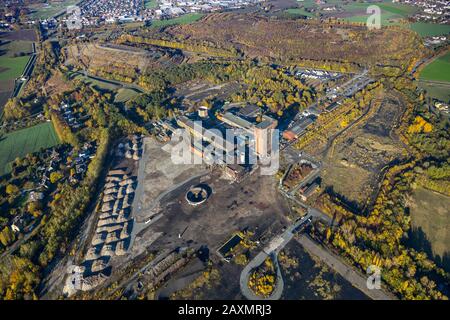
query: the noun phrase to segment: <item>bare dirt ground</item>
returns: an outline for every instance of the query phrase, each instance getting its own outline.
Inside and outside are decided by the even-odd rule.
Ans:
[[[131,249],[127,255],[121,258],[123,266],[143,252],[165,253],[180,248],[206,248],[209,257],[224,279],[236,279],[235,285],[225,292],[225,296],[239,298],[239,276],[242,266],[223,262],[216,251],[234,233],[248,227],[262,243],[277,233],[287,224],[285,216],[289,209],[286,202],[277,191],[277,182],[273,176],[261,176],[257,171],[238,184],[222,179],[221,169],[208,170],[204,165],[176,165],[172,163],[168,146],[149,138],[145,140],[144,154],[139,164],[143,164],[143,172],[138,172],[138,179],[143,191],[137,191],[133,209],[134,218],[139,222],[134,225],[135,238]],[[199,206],[192,206],[186,202],[185,195],[190,187],[199,183],[206,184],[213,190],[207,201]],[[172,286],[178,287],[186,285],[195,278],[192,273],[181,269],[180,276],[174,275],[170,277],[176,279],[163,294],[169,294],[173,290]],[[211,289],[216,293],[207,298],[224,297],[223,287],[219,284]],[[188,273],[187,278],[182,275]]]
[[[19,30],[11,32],[2,32],[0,33],[0,37],[11,40],[19,40],[34,41],[38,41],[38,37],[36,31],[33,29],[22,29],[24,30]]]
[[[238,184],[222,180],[217,172],[212,172],[208,177],[194,179],[193,184],[200,182],[208,184],[213,190],[212,194],[206,203],[196,207],[189,205],[185,199],[185,194],[191,184],[185,185],[171,192],[162,200],[161,207],[162,217],[142,232],[134,243],[149,243],[153,241],[149,248],[158,252],[172,250],[179,247],[186,247],[193,248],[206,247],[209,253],[209,257],[213,262],[213,268],[218,270],[220,277],[219,283],[210,284],[206,295],[206,288],[200,288],[192,292],[192,298],[222,299],[226,298],[235,299],[242,299],[239,287],[239,277],[243,266],[224,262],[215,251],[234,233],[245,228],[255,231],[254,238],[261,239],[262,243],[267,239],[271,239],[274,234],[279,233],[285,224],[285,214],[288,210],[287,204],[276,190],[276,181],[271,176],[260,176],[256,173]],[[183,279],[176,282],[179,287],[181,281],[186,285],[196,277],[186,278],[174,275],[174,279]],[[155,242],[154,234],[160,235]]]
[[[187,183],[191,178],[208,173],[208,171],[204,165],[190,164],[174,164],[171,158],[171,148],[169,144],[164,145],[153,139],[145,139],[144,145],[145,151],[142,161],[139,162],[144,171],[139,182],[142,188],[142,194],[137,208],[134,212],[135,217],[138,222],[144,222],[159,210],[161,200],[167,192],[177,188],[181,184]]]
[[[155,243],[155,248],[175,248],[189,243],[207,245],[210,251],[215,250],[230,237],[232,233],[246,227],[265,229],[273,223],[283,217],[287,210],[285,202],[278,193],[276,189],[276,180],[271,176],[261,176],[256,172],[239,183],[232,183],[221,178],[221,169],[210,171],[203,165],[177,165],[172,163],[169,151],[168,143],[164,146],[160,143],[152,139],[146,139],[144,156],[142,160],[145,164],[143,179],[139,181],[143,188],[141,196],[137,191],[137,208],[133,208],[135,217],[142,227],[142,231],[138,234],[135,242],[136,250],[150,241],[154,241],[154,234],[161,235]],[[197,206],[190,206],[184,197],[190,187],[201,182],[208,185],[212,190],[210,197],[204,204]],[[147,225],[144,224],[150,217],[160,217]]]
[[[184,104],[192,105],[200,102],[204,99],[210,99],[215,98],[219,100],[223,100],[230,96],[234,93],[242,89],[243,85],[235,81],[221,84],[217,85],[206,81],[200,80],[202,81],[190,81],[182,84],[175,87],[176,91],[175,94],[178,98],[182,98]]]
[[[213,172],[207,176],[202,178],[197,178],[169,193],[162,199],[160,211],[163,216],[142,232],[139,244],[156,233],[160,233],[161,237],[154,243],[154,248],[158,250],[166,248],[175,248],[179,246],[195,246],[206,245],[213,254],[235,232],[248,227],[252,229],[265,230],[272,225],[277,225],[281,228],[281,223],[287,210],[285,202],[277,192],[275,179],[269,176],[260,176],[256,173],[239,184],[231,184],[227,181],[221,179],[218,172]],[[206,203],[196,207],[189,205],[185,199],[185,194],[190,187],[200,181],[210,186],[212,193]]]
[[[324,169],[322,173],[324,184],[351,206],[358,208],[364,207],[377,187],[384,168],[389,164],[401,159],[404,148],[392,131],[395,126],[403,109],[399,102],[393,99],[385,98],[380,105],[369,118],[346,132],[336,140],[335,144],[324,160]]]
[[[45,88],[48,95],[50,96],[53,94],[71,90],[73,87],[69,82],[64,80],[60,72],[55,72],[51,77],[45,84]]]
[[[180,55],[168,50],[154,48],[146,50],[141,48],[122,46],[110,47],[93,44],[87,44],[83,45],[72,45],[67,48],[67,52],[68,58],[65,65],[70,65],[81,66],[89,68],[108,68],[122,71],[122,74],[132,74],[136,71],[143,72],[161,67],[167,64],[174,64],[178,63],[183,59]]]

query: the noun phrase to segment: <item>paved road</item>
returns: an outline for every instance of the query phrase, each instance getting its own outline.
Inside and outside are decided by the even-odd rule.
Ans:
[[[39,221],[34,229],[30,232],[26,234],[23,238],[18,240],[7,248],[0,256],[0,261],[2,261],[5,257],[10,255],[14,253],[21,245],[27,241],[33,236],[37,234],[42,225],[41,225],[40,221]]]
[[[296,239],[308,252],[320,258],[327,265],[338,273],[355,287],[374,300],[396,300],[397,298],[390,293],[385,291],[383,288],[371,290],[367,288],[367,278],[354,270],[354,269],[343,262],[340,258],[316,243],[311,239],[305,235],[299,235]]]
[[[309,223],[313,215],[308,212],[304,217],[298,219],[292,224],[281,234],[273,238],[268,245],[249,262],[242,271],[240,277],[240,285],[241,293],[249,300],[276,300],[280,299],[284,288],[284,283],[277,257],[279,252],[282,250],[293,237],[298,228]],[[264,298],[257,295],[248,287],[248,281],[252,270],[262,264],[270,255],[276,269],[277,277],[275,287],[272,293],[268,298]]]
[[[315,208],[314,208],[299,200],[293,195],[281,189],[279,189],[280,193],[286,197],[287,198],[293,201],[298,205],[308,210],[308,214],[312,216],[325,221],[331,225],[333,225],[336,223],[332,220],[333,219],[323,212]]]

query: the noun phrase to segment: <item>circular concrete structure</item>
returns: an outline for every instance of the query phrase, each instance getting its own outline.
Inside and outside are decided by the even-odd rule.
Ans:
[[[187,192],[185,197],[187,202],[191,205],[196,206],[197,206],[206,202],[210,195],[211,191],[211,190],[208,185],[200,184],[198,185],[192,186]]]

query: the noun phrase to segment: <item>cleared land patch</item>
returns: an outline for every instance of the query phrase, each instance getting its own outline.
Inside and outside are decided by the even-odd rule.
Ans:
[[[450,251],[449,245],[450,243],[450,234],[448,231],[450,227],[450,217],[448,209],[450,206],[450,198],[444,195],[419,187],[415,189],[409,202],[411,213],[413,233],[418,233],[420,228],[425,234],[427,239],[431,245],[431,248],[434,255],[438,255],[442,257],[445,253]],[[425,245],[422,243],[417,243],[417,245]]]
[[[324,162],[323,178],[324,186],[331,188],[330,192],[335,194],[347,205],[357,210],[363,209],[370,202],[384,168],[401,157],[403,148],[391,132],[401,112],[401,107],[397,101],[385,98],[380,105],[365,122],[347,132],[337,140],[336,144]]]
[[[85,45],[72,45],[67,48],[67,52],[68,58],[65,65],[71,65],[82,69],[87,68],[89,72],[100,76],[105,75],[109,75],[111,79],[120,80],[124,78],[128,80],[133,80],[138,73],[144,73],[148,70],[153,70],[166,65],[176,64],[182,61],[182,56],[174,50],[163,49],[152,46],[144,46],[140,48],[124,45],[105,45],[87,44]]]
[[[42,148],[48,148],[58,144],[60,142],[54,130],[53,126],[49,121],[32,127],[15,131],[0,137],[0,175],[3,175],[11,171],[10,162],[18,158],[22,157],[29,153],[32,153],[38,151]]]

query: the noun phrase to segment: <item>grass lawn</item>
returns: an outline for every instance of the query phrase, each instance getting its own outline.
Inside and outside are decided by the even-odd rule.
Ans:
[[[12,80],[22,75],[23,70],[29,59],[29,56],[25,56],[12,58],[13,57],[0,56],[0,81],[5,80]]]
[[[11,168],[11,162],[15,160],[18,157],[22,157],[29,153],[32,153],[38,151],[42,148],[48,148],[58,144],[60,142],[58,138],[51,122],[45,122],[28,128],[22,129],[6,134],[0,138],[0,176],[10,172]]]
[[[437,24],[431,23],[420,22],[416,22],[409,25],[410,29],[411,29],[416,32],[421,36],[423,37],[434,36],[445,35],[450,33],[450,25]]]
[[[125,88],[120,88],[117,92],[116,96],[114,101],[117,102],[121,103],[122,102],[126,102],[131,99],[135,97],[139,94],[139,92],[133,89]]]
[[[447,52],[446,54],[436,59],[425,67],[420,74],[420,79],[424,80],[437,81],[446,82],[450,82],[450,52]]]
[[[411,215],[413,228],[421,228],[431,244],[433,254],[441,255],[450,250],[450,232],[448,232],[450,225],[450,216],[448,210],[450,203],[450,198],[444,195],[439,194],[420,187],[414,190],[412,197],[413,201],[411,205]]]
[[[172,25],[181,24],[188,24],[196,21],[203,17],[203,14],[197,13],[189,13],[191,14],[186,14],[176,18],[165,20],[153,20],[150,27],[158,28]]]
[[[83,74],[79,73],[67,73],[69,74],[69,78],[73,80],[80,80],[86,84],[91,86],[92,87],[96,87],[101,90],[105,90],[112,91],[116,90],[122,86],[115,84],[111,82],[103,81],[92,78],[88,76],[86,78]]]
[[[145,0],[144,4],[146,9],[153,9],[157,7],[158,5],[158,4],[157,0]]]

